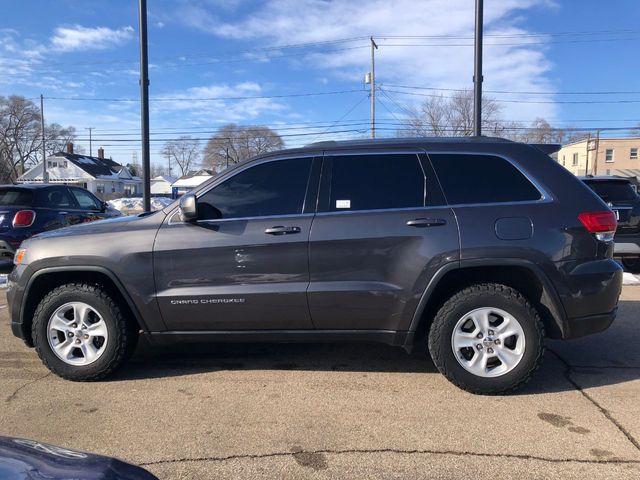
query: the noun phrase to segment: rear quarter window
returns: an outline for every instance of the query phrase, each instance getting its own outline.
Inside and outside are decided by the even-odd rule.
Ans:
[[[497,156],[489,155],[457,154],[428,154],[442,186],[446,198],[449,204],[477,204],[534,201],[539,200],[543,197],[538,190],[518,169],[505,159]]]
[[[8,189],[0,189],[0,206],[31,206],[33,201],[33,194],[31,191],[22,189]]]
[[[608,180],[601,181],[595,180],[593,181],[585,181],[586,184],[599,196],[605,201],[620,201],[637,200],[638,196],[630,183],[626,181],[606,181]]]

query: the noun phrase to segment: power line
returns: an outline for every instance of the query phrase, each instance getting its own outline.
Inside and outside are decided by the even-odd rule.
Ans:
[[[627,94],[640,94],[640,90],[636,91],[573,91],[571,92],[567,91],[551,92],[529,91],[517,91],[495,90],[484,90],[485,92],[501,94],[515,94],[538,95],[607,95],[618,94],[622,95]],[[422,90],[445,91],[464,92],[469,91],[469,89],[459,88],[441,88],[392,84],[387,83],[383,85],[394,88],[398,88]]]
[[[596,100],[572,101],[543,101],[521,100],[492,99],[494,102],[502,103],[549,104],[633,104],[640,103],[640,100],[613,100],[609,101],[603,100],[602,101]],[[398,90],[386,89],[389,92],[407,95],[426,97],[447,98],[454,98],[440,95],[403,91]]]
[[[206,101],[263,99],[305,97],[331,95],[359,92],[364,91],[361,89],[346,90],[323,92],[311,92],[291,94],[269,95],[235,96],[205,97],[200,98],[194,97],[177,97],[173,98],[161,97],[151,98],[150,101],[155,102],[183,102]],[[45,97],[45,99],[50,100],[81,101],[119,102],[138,102],[140,99],[130,98],[108,98],[86,97]]]

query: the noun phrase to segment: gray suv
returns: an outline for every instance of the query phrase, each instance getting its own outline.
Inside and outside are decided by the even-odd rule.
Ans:
[[[103,221],[49,232],[27,240],[17,252],[8,290],[13,333],[33,347],[50,371],[70,380],[98,380],[112,373],[131,355],[141,334],[157,345],[169,342],[302,342],[373,341],[399,346],[409,351],[417,345],[427,345],[436,367],[454,384],[473,393],[498,394],[511,391],[525,384],[542,362],[544,337],[568,339],[606,329],[615,318],[622,281],[622,269],[612,258],[616,217],[596,194],[537,147],[493,138],[396,139],[329,142],[263,155],[230,168],[158,213]]]

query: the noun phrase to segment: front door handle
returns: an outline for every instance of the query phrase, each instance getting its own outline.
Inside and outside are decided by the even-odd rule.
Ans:
[[[446,220],[439,218],[420,218],[416,219],[410,220],[406,222],[407,226],[419,227],[423,227],[442,226],[446,224]]]
[[[302,228],[295,226],[275,226],[270,228],[265,229],[265,234],[276,235],[282,235],[300,233]]]

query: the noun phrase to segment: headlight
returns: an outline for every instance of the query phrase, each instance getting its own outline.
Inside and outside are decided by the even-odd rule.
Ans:
[[[17,265],[22,264],[27,251],[27,250],[23,248],[19,248],[16,252],[14,256],[14,264]]]

